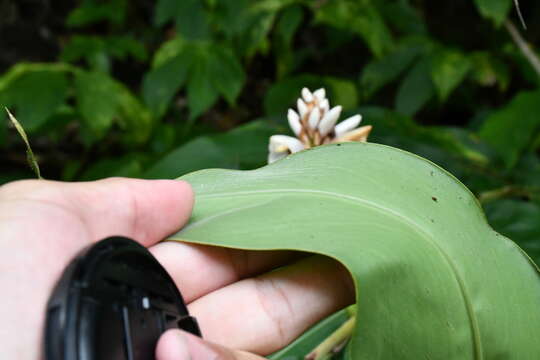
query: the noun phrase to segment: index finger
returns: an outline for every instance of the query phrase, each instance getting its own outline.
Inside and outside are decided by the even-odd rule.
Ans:
[[[302,253],[290,251],[250,251],[170,241],[157,244],[149,249],[156,258],[162,264],[172,277],[187,303],[191,302],[213,291],[243,279],[248,278],[290,263],[306,255]]]

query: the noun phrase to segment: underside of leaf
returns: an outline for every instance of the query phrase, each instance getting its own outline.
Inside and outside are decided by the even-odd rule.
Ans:
[[[515,243],[493,231],[488,225],[476,199],[459,181],[433,163],[409,153],[382,145],[353,143],[322,146],[295,154],[273,164],[253,171],[204,170],[187,175],[182,178],[192,184],[196,192],[196,204],[190,224],[169,239],[227,247],[258,250],[291,249],[327,255],[340,261],[350,270],[356,285],[358,309],[356,328],[347,351],[348,359],[534,359],[540,352],[540,343],[534,339],[540,330],[540,283],[537,268]]]

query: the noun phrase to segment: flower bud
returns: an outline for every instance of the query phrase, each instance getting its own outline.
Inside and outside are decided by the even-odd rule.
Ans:
[[[324,88],[321,88],[313,92],[313,96],[320,102],[324,100],[326,96],[326,93]]]
[[[342,136],[347,132],[350,131],[355,128],[360,124],[362,117],[360,117],[362,116],[357,114],[344,120],[337,125],[335,127],[335,133],[338,138]]]
[[[301,93],[303,98],[306,103],[312,102],[314,98],[312,93],[307,88],[303,88]]]
[[[309,125],[312,129],[316,129],[320,120],[320,111],[318,107],[314,107],[311,111],[309,116],[309,120],[308,121]]]
[[[288,121],[290,126],[293,131],[297,136],[300,134],[302,127],[299,116],[294,110],[290,109],[288,111]]]
[[[319,125],[319,131],[322,137],[328,134],[334,127],[339,117],[342,110],[342,107],[338,105],[333,108],[325,114]]]

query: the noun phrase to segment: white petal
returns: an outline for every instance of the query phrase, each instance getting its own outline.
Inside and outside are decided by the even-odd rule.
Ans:
[[[319,104],[319,108],[325,113],[327,113],[329,109],[329,103],[328,99],[323,99]]]
[[[272,163],[283,158],[287,156],[287,153],[278,153],[270,152],[268,156],[268,164]]]
[[[358,114],[344,120],[337,125],[335,127],[335,131],[336,137],[340,137],[345,133],[357,127],[360,123],[362,118],[361,115],[358,115]]]
[[[334,127],[340,115],[342,110],[342,106],[336,106],[333,108],[325,114],[319,125],[319,131],[322,136],[324,136],[330,132]]]
[[[294,153],[304,149],[304,145],[296,138],[290,136],[282,135],[274,135],[270,137],[269,150],[271,152],[278,153],[276,152],[282,153],[286,153],[289,151],[292,153]]]
[[[294,110],[290,109],[288,111],[288,116],[287,114],[289,124],[291,128],[296,135],[300,135],[299,134],[302,128],[300,121],[299,116]]]
[[[316,129],[320,120],[320,111],[318,107],[314,107],[311,111],[308,122],[310,127],[313,129]]]
[[[326,93],[324,88],[321,88],[312,93],[314,94],[313,95],[319,102],[324,100],[326,96]]]
[[[313,95],[308,88],[303,88],[301,93],[303,98],[306,103],[313,101]]]
[[[298,111],[300,115],[300,116],[302,119],[307,112],[308,110],[308,108],[306,104],[300,97],[297,101],[297,105]]]

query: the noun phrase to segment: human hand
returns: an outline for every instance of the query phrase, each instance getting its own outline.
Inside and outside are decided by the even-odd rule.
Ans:
[[[298,258],[298,254],[287,252],[252,252],[180,243],[157,243],[182,227],[189,217],[194,197],[188,184],[177,181],[154,181],[119,179],[109,179],[95,182],[70,184],[46,181],[21,181],[0,187],[0,286],[7,291],[0,313],[3,322],[0,326],[0,335],[3,340],[3,354],[6,358],[33,360],[41,358],[41,342],[46,302],[61,272],[77,252],[91,243],[113,235],[131,237],[148,247],[169,272],[182,291],[191,313],[199,320],[205,341],[178,331],[169,331],[160,340],[156,353],[157,360],[206,359],[261,359],[256,355],[246,353],[268,354],[287,344],[316,321],[351,302],[353,298],[352,286],[346,271],[334,261],[309,258]]]
[[[151,181],[120,179],[109,179],[101,181],[84,183],[65,183],[35,180],[14,182],[0,187],[0,286],[3,294],[0,311],[1,358],[23,360],[41,359],[43,327],[47,300],[64,268],[81,249],[92,243],[112,235],[120,235],[136,239],[146,246],[151,246],[180,228],[188,220],[194,198],[188,184],[176,181]]]

